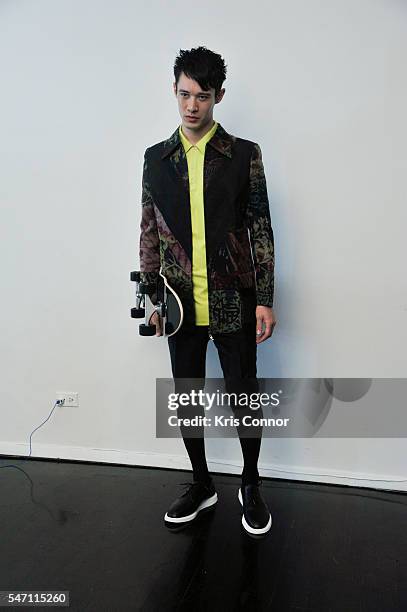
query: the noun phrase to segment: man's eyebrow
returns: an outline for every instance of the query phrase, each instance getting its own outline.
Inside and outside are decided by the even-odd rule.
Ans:
[[[208,92],[201,91],[196,94],[198,95],[206,95],[210,96],[210,92],[206,91]],[[187,93],[191,93],[187,90],[183,89],[179,89],[180,92]]]

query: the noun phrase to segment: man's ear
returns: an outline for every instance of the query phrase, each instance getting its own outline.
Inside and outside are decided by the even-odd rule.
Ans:
[[[176,97],[177,94],[177,84],[175,81],[173,84],[173,90]]]
[[[219,92],[218,96],[216,98],[215,103],[219,103],[223,98],[225,92],[225,88],[222,88]]]

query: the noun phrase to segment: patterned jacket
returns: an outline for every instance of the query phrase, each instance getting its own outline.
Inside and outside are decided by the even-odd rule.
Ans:
[[[231,135],[218,122],[218,128],[206,145],[204,163],[204,204],[209,316],[209,332],[214,333],[228,333],[240,329],[243,323],[255,317],[256,305],[272,306],[274,293],[274,239],[270,216],[266,183],[260,147],[257,143]],[[147,148],[144,155],[142,186],[142,212],[139,256],[141,276],[144,282],[156,282],[159,268],[182,300],[184,312],[184,328],[195,324],[192,276],[192,238],[187,158],[177,128],[169,138]]]

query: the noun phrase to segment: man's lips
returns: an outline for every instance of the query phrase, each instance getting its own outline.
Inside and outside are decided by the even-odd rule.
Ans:
[[[187,116],[185,117],[189,120],[198,120],[198,117],[192,116]]]

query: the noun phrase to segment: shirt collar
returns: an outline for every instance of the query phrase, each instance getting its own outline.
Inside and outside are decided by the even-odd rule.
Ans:
[[[224,155],[230,158],[232,157],[233,145],[236,138],[227,132],[220,123],[217,123],[217,128],[215,132],[209,140],[208,144]],[[179,127],[177,127],[170,137],[163,142],[163,148],[161,156],[162,159],[173,152],[176,148],[182,144]]]
[[[204,156],[206,144],[212,137],[216,131],[218,125],[216,121],[215,121],[211,129],[206,133],[204,135],[198,142],[194,144],[190,142],[184,134],[182,130],[182,125],[179,126],[179,132],[181,140],[185,149],[186,154],[194,145]]]

